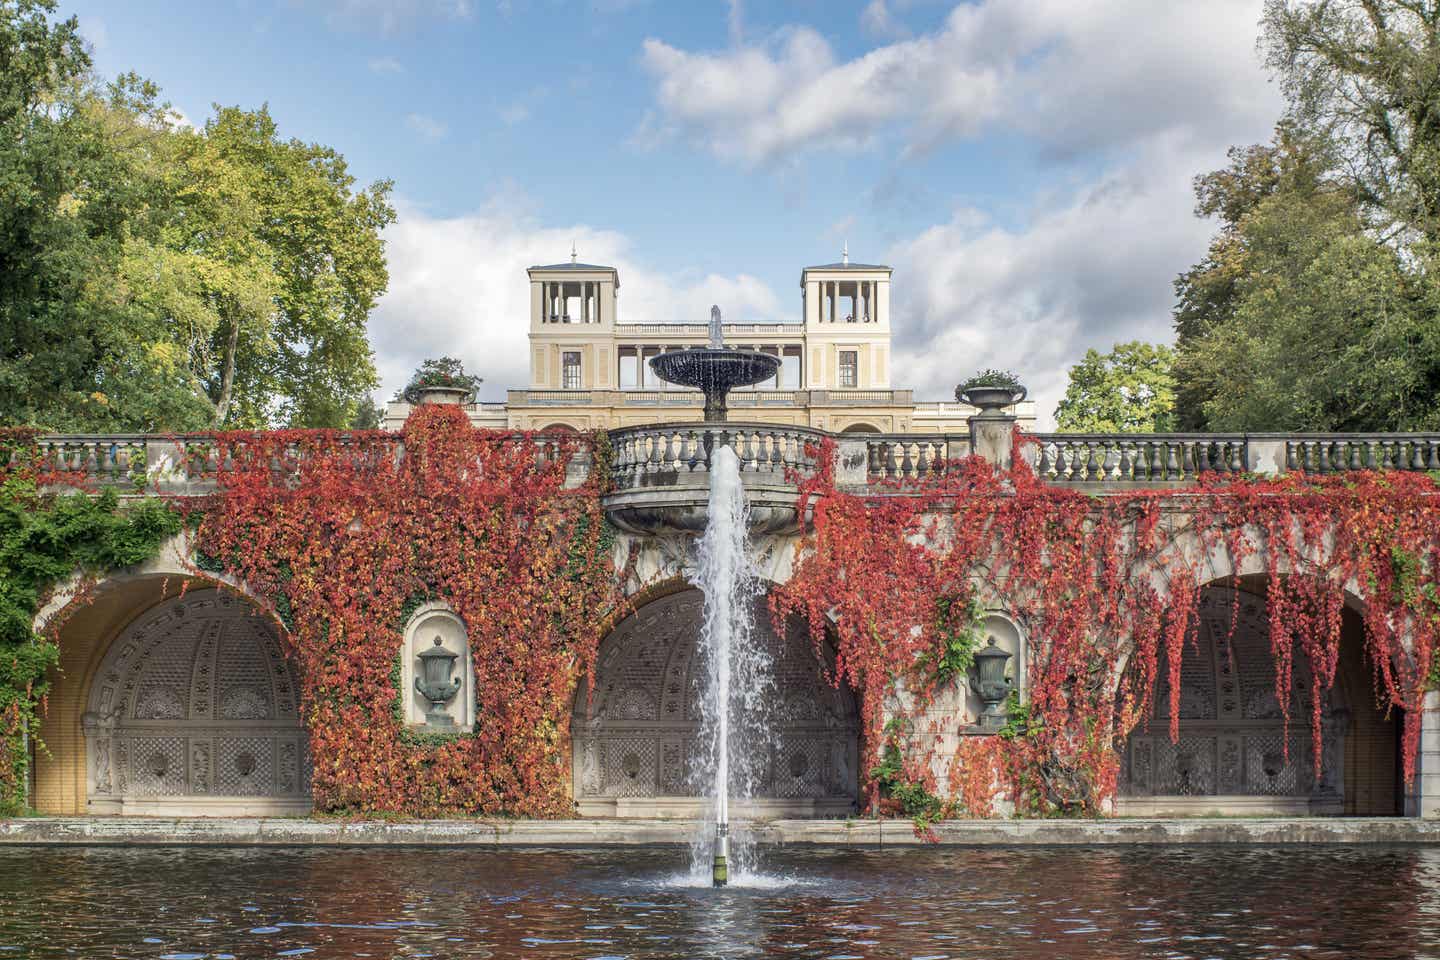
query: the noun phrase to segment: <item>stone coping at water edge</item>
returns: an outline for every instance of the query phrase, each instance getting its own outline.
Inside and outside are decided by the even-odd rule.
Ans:
[[[693,821],[656,819],[352,821],[292,818],[28,817],[0,820],[0,845],[329,846],[605,847],[688,844],[698,828]],[[966,846],[1261,844],[1440,844],[1440,820],[1401,818],[1196,818],[1176,819],[1034,820],[967,820],[936,823],[932,832],[940,845]],[[835,847],[912,847],[926,845],[908,820],[795,820],[737,824],[733,829],[762,843]]]

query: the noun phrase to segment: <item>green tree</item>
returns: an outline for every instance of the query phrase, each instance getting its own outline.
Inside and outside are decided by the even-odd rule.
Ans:
[[[145,270],[152,257],[174,256],[180,269],[189,271],[190,286],[178,293],[199,298],[186,345],[194,376],[212,405],[214,423],[259,426],[279,422],[299,426],[341,426],[351,422],[377,382],[366,330],[367,316],[388,282],[380,231],[394,219],[385,182],[357,191],[343,159],[331,148],[279,138],[269,111],[220,108],[202,131],[176,130],[165,143],[176,211],[164,223],[156,250],[145,250],[139,265]]]
[[[1262,22],[1262,42],[1269,66],[1277,73],[1289,102],[1288,115],[1300,128],[1333,137],[1341,161],[1335,172],[1352,188],[1368,223],[1388,237],[1422,238],[1433,244],[1440,240],[1440,32],[1440,3],[1435,0],[1266,0]]]
[[[1434,322],[1436,300],[1428,266],[1367,230],[1364,202],[1336,170],[1329,140],[1300,134],[1286,123],[1270,145],[1232,151],[1228,168],[1196,179],[1197,213],[1217,216],[1222,224],[1205,260],[1179,278],[1177,286],[1175,377],[1180,426],[1185,429],[1240,430],[1420,430],[1440,423],[1440,329]]]
[[[73,19],[55,24],[52,0],[0,0],[0,416],[10,422],[71,431],[188,430],[219,426],[345,426],[366,406],[377,380],[365,328],[368,314],[388,282],[380,231],[393,220],[388,181],[357,189],[342,157],[328,147],[280,137],[269,112],[222,108],[199,130],[179,125],[154,86],[127,74],[103,90],[94,79]]]
[[[1082,360],[1070,369],[1067,390],[1056,411],[1057,427],[1064,432],[1166,432],[1174,429],[1174,380],[1171,370],[1174,355],[1168,346],[1133,341],[1116,344],[1110,353],[1102,355],[1095,349],[1088,350]]]
[[[1313,430],[1432,429],[1440,425],[1440,296],[1435,275],[1440,238],[1440,0],[1266,0],[1261,45],[1288,98],[1286,115],[1271,143],[1231,152],[1229,167],[1196,179],[1197,214],[1218,218],[1220,227],[1205,259],[1177,280],[1176,405],[1182,429]]]

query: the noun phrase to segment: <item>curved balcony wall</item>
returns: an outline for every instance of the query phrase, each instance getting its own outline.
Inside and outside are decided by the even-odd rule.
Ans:
[[[697,422],[623,429],[612,432],[614,492],[606,498],[606,511],[616,525],[632,533],[702,532],[706,523],[712,458],[719,447],[730,446],[739,458],[750,511],[750,530],[757,533],[791,532],[798,527],[797,481],[814,475],[827,433],[807,428],[736,422],[706,423]]]

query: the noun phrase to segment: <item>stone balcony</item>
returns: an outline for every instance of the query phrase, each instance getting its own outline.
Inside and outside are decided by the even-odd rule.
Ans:
[[[699,422],[612,430],[614,491],[606,498],[606,511],[618,527],[633,533],[699,533],[706,525],[712,456],[720,446],[730,446],[737,455],[749,505],[751,529],[758,533],[790,532],[798,526],[797,483],[814,475],[827,433],[813,429],[762,424]]]

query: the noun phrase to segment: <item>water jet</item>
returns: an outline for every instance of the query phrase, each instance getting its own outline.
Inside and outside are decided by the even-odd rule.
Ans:
[[[709,851],[712,886],[721,887],[729,884],[729,802],[732,786],[731,753],[739,754],[731,716],[732,676],[738,664],[746,700],[752,698],[768,679],[769,655],[751,639],[751,604],[757,580],[749,567],[747,544],[748,515],[738,456],[722,437],[720,446],[711,453],[708,433],[706,449],[710,456],[709,494],[706,527],[698,548],[698,583],[705,597],[702,643],[709,665],[708,726],[713,737],[715,834]],[[664,381],[700,388],[705,396],[705,421],[726,421],[726,396],[731,388],[758,383],[775,376],[781,359],[764,353],[726,349],[723,343],[721,310],[713,305],[709,325],[709,345],[661,354],[650,361],[651,367]]]

